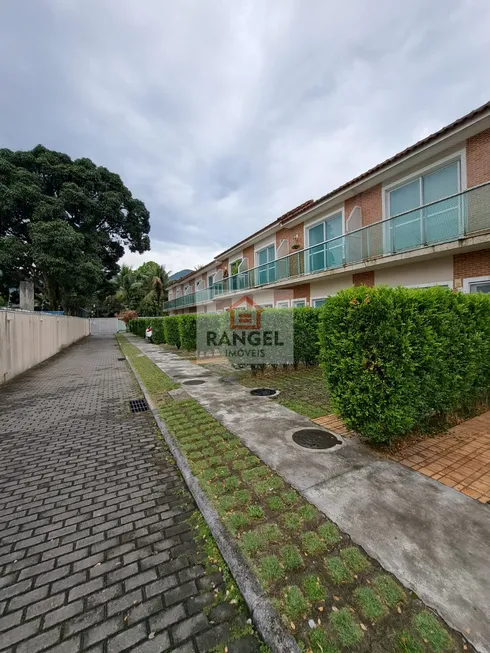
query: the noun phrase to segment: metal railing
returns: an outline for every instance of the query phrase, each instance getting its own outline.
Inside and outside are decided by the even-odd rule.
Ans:
[[[469,235],[490,229],[490,183],[486,183],[409,211],[404,212],[343,235],[292,253],[276,260],[226,278],[211,287],[165,302],[164,310],[196,305],[227,294],[259,288],[295,277],[315,274],[376,258],[412,251],[428,246],[454,241]]]

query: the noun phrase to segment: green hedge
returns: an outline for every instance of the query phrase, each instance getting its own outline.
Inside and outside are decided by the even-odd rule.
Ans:
[[[294,353],[294,358],[295,364],[302,363],[306,365],[319,365],[320,348],[318,330],[319,325],[320,309],[311,307],[303,307],[301,308],[293,308]]]
[[[178,325],[180,342],[182,347],[188,351],[196,351],[196,314],[183,314],[178,317]]]
[[[167,344],[175,347],[180,348],[179,319],[183,316],[179,315],[175,315],[173,316],[168,316],[164,318],[164,334],[165,340]]]
[[[164,330],[164,320],[167,318],[159,317],[155,317],[150,320],[152,328],[152,341],[157,344],[163,344],[166,342]]]
[[[173,316],[150,318],[139,318],[129,322],[128,327],[130,331],[144,338],[147,326],[151,325],[153,330],[153,342],[158,343],[164,343],[183,348],[189,351],[195,351],[197,347],[196,336],[197,314],[182,314]],[[319,351],[318,328],[320,309],[307,307],[305,308],[283,309],[267,309],[267,313],[276,313],[280,315],[286,310],[290,311],[293,317],[292,322],[294,331],[292,335],[294,339],[294,360],[296,364],[301,363],[308,365],[319,365]],[[222,321],[229,319],[227,313],[220,314],[213,313],[209,314],[198,314],[202,329],[205,320],[209,322],[208,329],[220,330]]]
[[[129,331],[143,338],[145,337],[146,328],[150,325],[151,318],[139,318],[128,321],[128,327]]]
[[[374,288],[361,287],[348,289],[328,299],[321,309],[320,328],[321,358],[332,406],[344,420],[347,426],[376,443],[387,442],[414,429],[426,430],[434,420],[455,412],[471,409],[478,401],[487,400],[490,383],[490,297],[480,294],[455,293],[446,288],[415,289],[378,287]]]

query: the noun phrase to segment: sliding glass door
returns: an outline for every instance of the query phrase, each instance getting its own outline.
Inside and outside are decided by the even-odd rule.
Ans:
[[[461,228],[461,214],[460,199],[456,197],[443,199],[460,192],[460,165],[458,161],[417,178],[389,192],[388,199],[390,221],[387,226],[386,250],[392,252],[404,251],[430,244],[457,238]]]
[[[263,249],[258,252],[258,284],[261,285],[274,282],[275,280],[275,248],[273,245]]]
[[[314,272],[342,265],[343,257],[342,218],[342,214],[339,213],[316,225],[308,230],[308,272]]]

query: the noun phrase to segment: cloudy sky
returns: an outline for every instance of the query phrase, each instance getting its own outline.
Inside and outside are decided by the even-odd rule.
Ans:
[[[173,271],[209,261],[214,255],[307,199],[317,198],[376,163],[490,99],[490,3],[486,0],[375,0],[234,0],[0,0],[0,148],[29,149],[39,143],[75,157],[88,157],[120,174],[135,196],[143,200],[151,213],[152,251],[142,256],[127,254],[126,261],[135,264],[154,258]]]

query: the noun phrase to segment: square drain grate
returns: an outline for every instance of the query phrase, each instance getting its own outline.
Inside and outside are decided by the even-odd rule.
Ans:
[[[145,399],[132,399],[134,400],[129,400],[130,408],[131,413],[138,413],[147,411],[149,407]]]

